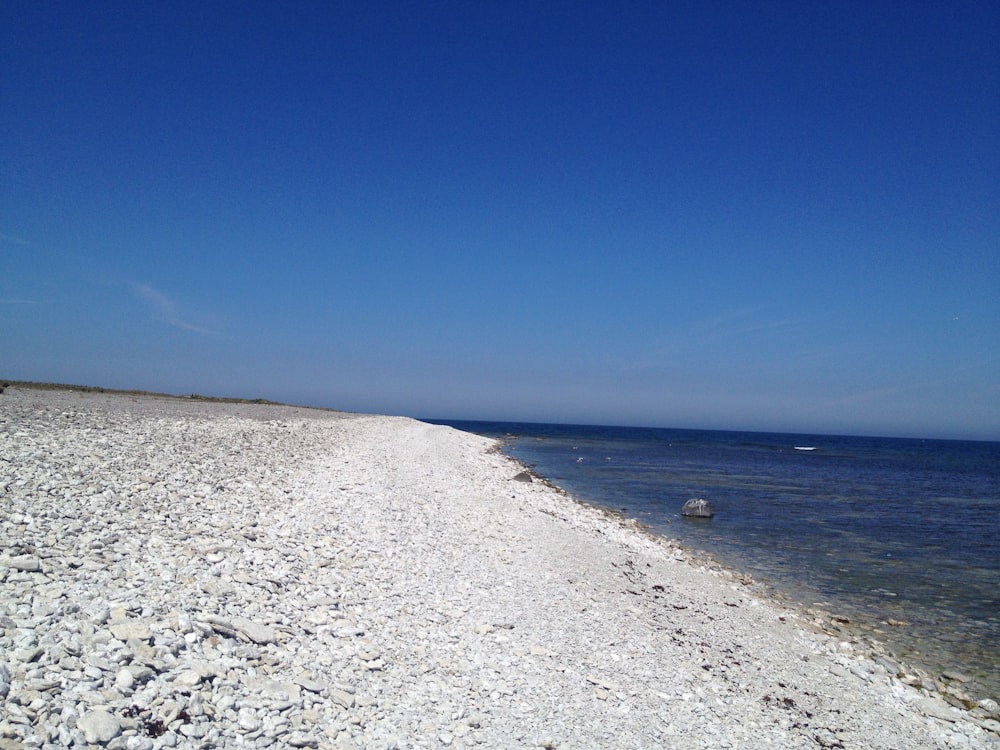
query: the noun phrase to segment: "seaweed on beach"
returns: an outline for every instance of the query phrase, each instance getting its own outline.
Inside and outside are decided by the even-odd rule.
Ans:
[[[138,731],[143,735],[152,738],[157,738],[165,734],[168,728],[165,722],[161,719],[152,716],[149,709],[133,704],[122,711],[123,716],[129,718],[138,720]],[[183,723],[190,723],[191,718],[186,710],[181,710],[176,717]],[[151,714],[145,718],[143,714]]]
[[[798,705],[794,698],[787,696],[777,697],[767,694],[760,699],[766,706],[774,706],[799,715],[798,719],[793,722],[792,728],[802,730],[810,734],[806,735],[820,747],[826,750],[846,750],[846,746],[837,734],[843,730],[827,727],[819,729],[811,724],[814,714]],[[784,683],[778,683],[778,687],[785,688]],[[816,697],[812,694],[806,693],[807,696]],[[831,713],[840,713],[836,709]]]
[[[121,711],[125,717],[139,720],[139,731],[144,735],[153,738],[159,737],[166,733],[167,729],[165,724],[162,720],[153,718],[143,718],[142,715],[149,712],[149,710],[134,704]]]

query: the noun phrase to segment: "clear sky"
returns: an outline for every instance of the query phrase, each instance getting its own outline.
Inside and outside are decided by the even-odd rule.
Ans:
[[[399,2],[5,2],[0,5],[0,377],[282,401],[415,416],[1000,439],[1000,6],[995,2]]]

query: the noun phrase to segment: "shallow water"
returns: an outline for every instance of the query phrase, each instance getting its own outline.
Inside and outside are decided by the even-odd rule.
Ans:
[[[685,430],[479,422],[443,422],[461,429],[495,437],[507,437],[506,451],[583,501],[620,511],[668,537],[675,538],[753,576],[776,591],[806,605],[821,603],[823,608],[878,629],[878,637],[901,658],[935,671],[955,668],[973,677],[973,694],[1000,694],[1000,443]],[[679,509],[691,497],[708,498],[717,513],[710,521],[682,519]],[[910,623],[899,628],[884,625],[889,619]]]

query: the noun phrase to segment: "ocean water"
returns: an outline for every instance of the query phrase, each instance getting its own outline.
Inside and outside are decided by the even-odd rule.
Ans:
[[[584,502],[615,510],[757,579],[777,595],[850,618],[854,626],[871,631],[903,661],[937,672],[953,668],[974,678],[968,688],[976,696],[1000,694],[1000,443],[664,429],[450,421],[444,423],[469,432],[506,439],[505,451]],[[684,502],[697,496],[711,501],[716,514],[711,520],[685,520],[679,513]],[[904,626],[888,626],[887,620],[906,622]]]

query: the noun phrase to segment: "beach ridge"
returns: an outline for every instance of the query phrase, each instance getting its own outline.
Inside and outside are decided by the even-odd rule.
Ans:
[[[226,402],[12,386],[0,395],[0,681],[0,748],[91,744],[110,748],[209,747],[528,747],[571,748],[646,747],[999,748],[996,726],[898,680],[890,660],[874,658],[861,645],[818,632],[801,613],[761,595],[732,572],[705,564],[676,545],[570,498],[545,482],[513,480],[525,468],[496,450],[496,441],[406,418],[351,414],[255,402]]]

